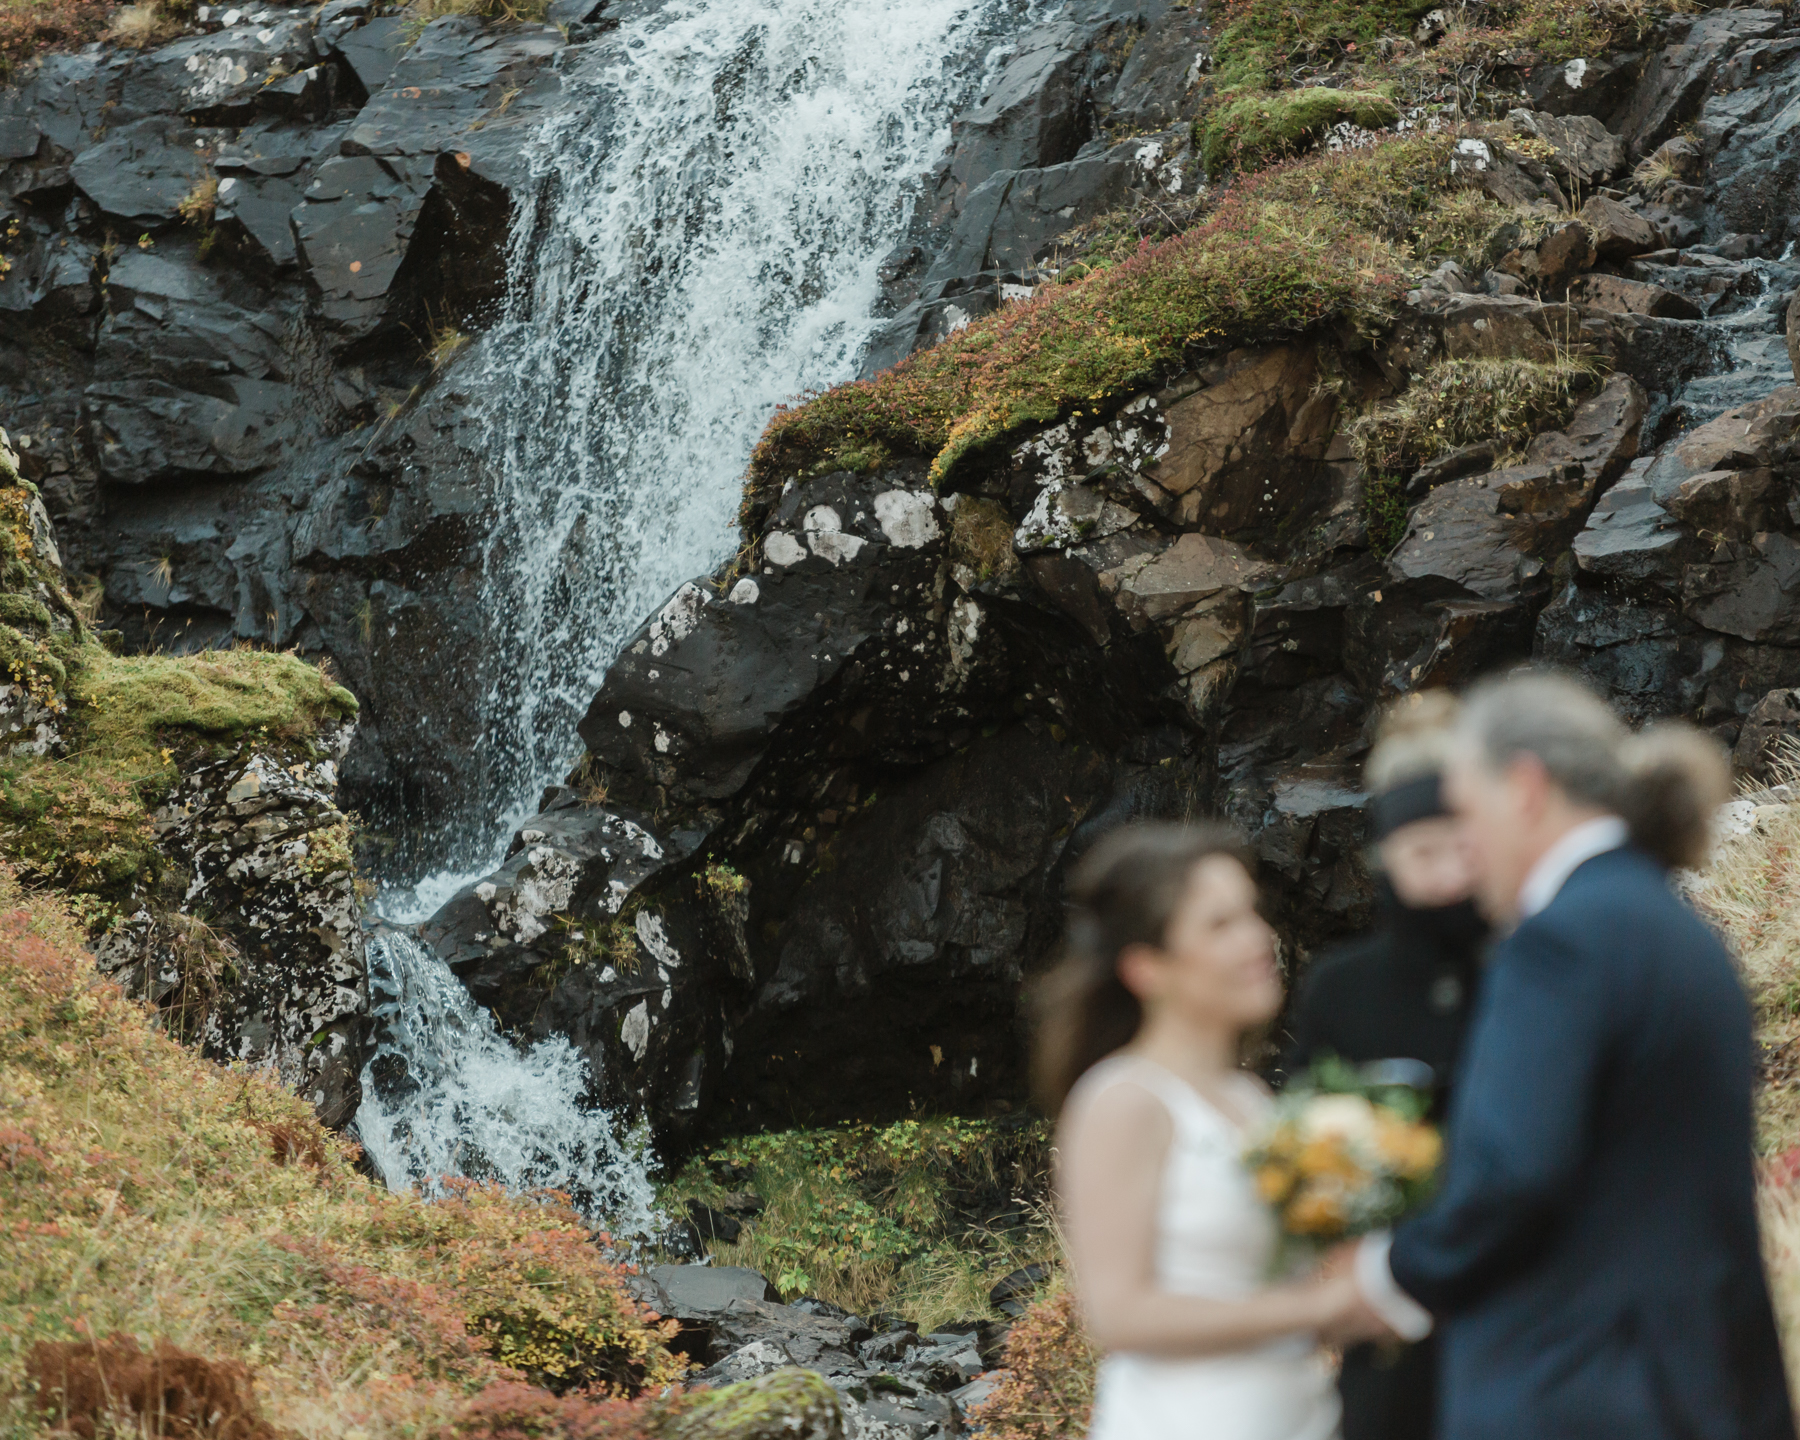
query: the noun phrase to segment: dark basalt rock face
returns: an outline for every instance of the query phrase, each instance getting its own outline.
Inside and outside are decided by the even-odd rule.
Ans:
[[[1788,720],[1800,653],[1800,503],[1792,499],[1800,415],[1779,325],[1799,273],[1773,259],[1776,233],[1713,235],[1667,204],[1613,191],[1481,276],[1444,267],[1425,280],[1379,343],[1330,335],[1214,358],[1125,403],[1046,428],[933,495],[916,469],[792,478],[776,504],[748,516],[747,547],[730,567],[683,587],[625,648],[584,722],[585,765],[521,830],[506,867],[456,900],[423,932],[487,1002],[524,1033],[566,1032],[590,1054],[611,1098],[644,1105],[674,1149],[719,1129],[901,1112],[908,1105],[1004,1108],[1022,1100],[1018,995],[1053,947],[1063,873],[1094,837],[1126,817],[1223,813],[1252,835],[1270,905],[1292,959],[1364,920],[1370,898],[1358,777],[1376,708],[1398,695],[1532,658],[1573,665],[1637,715],[1693,714],[1760,757]],[[1506,456],[1479,444],[1432,462],[1408,481],[1406,526],[1391,550],[1372,547],[1345,419],[1441,358],[1550,358],[1575,352],[1600,369],[1567,423]],[[1681,20],[1663,49],[1596,69],[1595,109],[1545,93],[1514,127],[1566,139],[1600,176],[1662,145],[1676,126],[1782,91],[1800,61],[1755,63],[1782,23],[1772,11]],[[1071,165],[1106,166],[1110,149],[1061,156],[1029,109],[960,134],[960,145],[1037,145],[1034,164],[982,176],[971,149],[950,160],[942,183],[955,211],[919,268],[965,295],[1004,272],[989,226],[1013,195],[1045,193]],[[1492,191],[1557,206],[1555,183],[1497,145],[1483,159]],[[1675,140],[1662,156],[1690,190],[1739,162]],[[938,302],[923,288],[907,325]]]
[[[1326,333],[1194,361],[1162,386],[1030,434],[934,494],[922,467],[792,478],[776,504],[748,516],[741,557],[679,589],[624,647],[582,725],[587,759],[519,830],[504,865],[452,901],[420,933],[516,1034],[565,1033],[589,1054],[609,1098],[644,1108],[673,1148],[727,1128],[1021,1103],[1020,993],[1054,946],[1066,868],[1105,829],[1130,817],[1227,814],[1251,833],[1290,959],[1363,920],[1369,901],[1358,776],[1375,708],[1399,694],[1533,656],[1576,665],[1638,714],[1695,713],[1760,756],[1787,712],[1763,696],[1800,685],[1800,505],[1792,498],[1800,390],[1774,390],[1783,304],[1800,274],[1775,258],[1796,235],[1788,112],[1800,51],[1779,11],[1737,9],[1676,18],[1641,51],[1500,76],[1511,133],[1573,157],[1560,172],[1494,138],[1464,152],[1490,196],[1557,215],[1532,241],[1521,227],[1479,275],[1439,265],[1380,339]],[[0,100],[0,177],[11,266],[0,279],[0,392],[76,571],[98,574],[127,643],[202,647],[242,638],[330,654],[365,709],[343,769],[344,799],[375,819],[469,807],[483,615],[484,434],[460,364],[432,370],[419,339],[444,318],[477,330],[504,293],[511,218],[539,198],[522,142],[565,104],[563,67],[607,54],[609,3],[556,0],[557,27],[439,19],[415,39],[363,0],[255,10],[152,50],[51,57]],[[926,182],[913,230],[882,269],[890,321],[867,364],[891,362],[1031,286],[1072,227],[1126,204],[1186,202],[1198,180],[1184,117],[1207,68],[1205,13],[1149,0],[1082,0],[1022,31]],[[1567,424],[1510,455],[1473,445],[1413,475],[1399,544],[1375,546],[1345,420],[1441,358],[1554,358],[1576,353],[1604,370]],[[1652,197],[1604,187],[1651,154],[1669,176]],[[245,823],[225,777],[199,810]],[[324,826],[338,801],[317,785],[300,809]],[[1597,192],[1571,220],[1568,169]]]
[[[156,49],[50,56],[0,101],[11,267],[0,286],[0,394],[21,435],[23,465],[55,511],[71,570],[104,581],[108,616],[131,643],[192,648],[246,639],[330,654],[369,707],[343,772],[356,803],[378,819],[417,805],[454,810],[459,765],[480,730],[453,677],[468,674],[482,627],[474,577],[479,567],[480,442],[469,433],[468,397],[435,385],[420,342],[432,323],[476,324],[498,292],[524,133],[541,122],[558,89],[547,63],[565,44],[555,28],[439,20],[409,44],[402,16],[371,17],[367,0],[337,0],[319,10],[252,6]]]
[[[479,337],[462,364],[435,371],[424,354],[433,327],[451,323],[478,336],[504,296],[514,211],[539,203],[541,180],[526,173],[526,139],[565,110],[564,72],[606,62],[625,0],[560,6],[550,26],[442,18],[419,32],[365,0],[333,0],[318,10],[254,4],[145,52],[104,48],[47,58],[0,98],[0,180],[8,271],[0,278],[0,403],[26,444],[22,461],[54,510],[72,570],[104,581],[108,618],[132,644],[193,648],[245,640],[329,654],[366,707],[343,773],[347,799],[377,826],[422,815],[485,826],[462,761],[482,740],[472,676],[489,633],[481,592],[490,438],[458,378],[479,363]],[[998,275],[1129,192],[1182,184],[1184,143],[1150,138],[1108,148],[1103,130],[1114,107],[1126,129],[1169,124],[1196,77],[1192,15],[1155,1],[1084,0],[1021,32],[993,87],[958,125],[921,220],[920,245],[959,235],[976,280],[938,282],[930,316],[912,312],[906,345],[999,303]],[[917,244],[894,258],[892,304],[911,305],[931,264]]]

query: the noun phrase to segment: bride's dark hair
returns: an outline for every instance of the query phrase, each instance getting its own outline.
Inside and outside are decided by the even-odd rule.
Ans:
[[[1035,1095],[1047,1114],[1056,1114],[1079,1077],[1092,1065],[1131,1040],[1142,1020],[1141,1004],[1118,977],[1117,960],[1122,951],[1134,944],[1160,946],[1197,863],[1220,854],[1247,864],[1243,841],[1236,831],[1218,824],[1141,823],[1123,827],[1104,838],[1074,867],[1067,885],[1068,912],[1060,959],[1033,991],[1034,1038],[1032,1072]]]

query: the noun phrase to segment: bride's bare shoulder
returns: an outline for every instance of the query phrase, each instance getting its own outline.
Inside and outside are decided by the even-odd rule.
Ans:
[[[1086,1078],[1071,1094],[1058,1122],[1059,1147],[1085,1146],[1098,1139],[1108,1146],[1123,1141],[1134,1144],[1169,1134],[1173,1124],[1165,1103],[1148,1087],[1127,1073]]]

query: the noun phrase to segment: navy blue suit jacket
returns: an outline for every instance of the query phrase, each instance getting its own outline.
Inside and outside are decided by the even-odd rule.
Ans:
[[[1714,935],[1672,892],[1661,869],[1644,853],[1629,848],[1594,857],[1577,869],[1551,904],[1493,950],[1449,1115],[1444,1182],[1431,1206],[1397,1229],[1390,1258],[1396,1280],[1439,1318],[1443,1347],[1441,1440],[1788,1440],[1796,1435],[1758,1243],[1752,1148],[1753,1057],[1749,1008],[1729,956]]]

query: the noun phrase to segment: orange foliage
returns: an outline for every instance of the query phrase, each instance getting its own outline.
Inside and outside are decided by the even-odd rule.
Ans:
[[[627,1400],[580,1394],[556,1396],[533,1386],[503,1381],[490,1385],[466,1401],[452,1423],[431,1440],[643,1440],[679,1411],[684,1396]]]
[[[256,1386],[274,1425],[318,1433],[318,1415],[374,1436],[421,1434],[458,1413],[472,1390],[489,1396],[489,1410],[534,1384],[583,1395],[571,1408],[543,1399],[569,1438],[626,1436],[630,1411],[601,1403],[671,1386],[687,1367],[666,1345],[676,1326],[647,1310],[624,1288],[628,1270],[560,1195],[510,1196],[493,1186],[458,1180],[438,1202],[389,1193],[354,1170],[355,1146],[322,1130],[307,1105],[265,1075],[211,1064],[158,1029],[153,1014],[98,977],[71,920],[21,892],[13,875],[0,864],[0,1400],[27,1379],[27,1368],[103,1355],[89,1337],[114,1333],[116,1346],[169,1336],[184,1349],[143,1352],[142,1366],[219,1365],[195,1356],[244,1356],[256,1363]],[[71,1413],[82,1406],[64,1385]]]
[[[1083,1332],[1072,1292],[1065,1291],[1032,1306],[1014,1325],[1008,1337],[998,1389],[974,1410],[971,1417],[979,1433],[991,1440],[1064,1440],[1086,1434],[1093,1401],[1097,1356]]]

